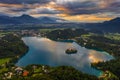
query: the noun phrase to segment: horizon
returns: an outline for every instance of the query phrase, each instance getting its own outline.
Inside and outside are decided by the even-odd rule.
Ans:
[[[11,0],[13,1],[5,0],[0,0],[0,6],[1,12],[0,10],[0,15],[5,15],[14,17],[15,16],[20,16],[24,14],[30,15],[30,16],[34,17],[38,18],[36,17],[46,16],[60,18],[70,21],[79,22],[84,22],[89,23],[94,22],[92,23],[107,21],[117,17],[120,17],[120,1],[118,0],[99,0],[101,1],[95,0],[43,0],[45,1],[41,0]]]
[[[10,18],[15,17],[22,17],[23,15],[28,16],[32,17],[39,20],[41,17],[41,19],[45,17],[52,19],[53,18],[54,20],[54,18],[58,19],[62,19],[62,18],[50,16],[45,16],[35,17],[28,14],[22,14],[22,15],[14,16],[4,15],[0,15],[1,16],[3,16],[12,17]],[[71,23],[69,22],[78,23],[84,23],[82,24],[87,23],[101,23],[115,19],[120,18],[120,17],[114,17],[116,18],[112,18],[109,20],[102,21],[96,22],[83,22],[75,21],[71,21],[63,19],[64,20],[66,20],[63,22],[67,22]]]

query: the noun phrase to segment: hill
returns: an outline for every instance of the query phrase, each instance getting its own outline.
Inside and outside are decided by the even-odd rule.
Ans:
[[[106,21],[102,23],[86,23],[81,26],[92,30],[95,29],[103,32],[106,33],[106,32],[110,32],[115,33],[113,32],[117,33],[116,32],[120,33],[120,18],[119,17],[115,18],[109,21]]]

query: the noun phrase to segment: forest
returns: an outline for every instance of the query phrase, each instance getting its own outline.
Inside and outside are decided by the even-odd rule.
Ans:
[[[21,37],[17,35],[13,34],[8,34],[0,38],[0,58],[12,57],[19,56],[20,56],[27,52],[28,48],[21,39]]]

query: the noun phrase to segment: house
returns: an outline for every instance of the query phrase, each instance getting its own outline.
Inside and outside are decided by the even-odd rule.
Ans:
[[[29,72],[26,70],[23,71],[23,74],[24,78],[26,76],[28,76]]]
[[[15,71],[17,75],[21,75],[23,73],[23,69],[21,67],[17,67],[16,69],[15,67]]]

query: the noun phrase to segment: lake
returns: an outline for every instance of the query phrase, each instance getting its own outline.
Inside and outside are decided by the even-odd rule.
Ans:
[[[40,64],[52,66],[63,66],[61,65],[68,66],[72,66],[78,70],[82,71],[82,72],[94,75],[99,76],[102,74],[102,71],[95,69],[91,67],[91,63],[95,62],[104,61],[110,60],[114,58],[106,52],[102,51],[98,51],[90,49],[88,49],[84,47],[82,47],[75,42],[70,43],[66,42],[59,42],[53,41],[47,38],[31,37],[23,37],[22,39],[25,43],[28,47],[29,45],[29,51],[19,60],[18,61],[16,64],[18,66],[26,66],[30,64]],[[78,49],[76,54],[70,54],[70,55],[65,53],[65,50],[69,48],[72,48],[70,47]]]

